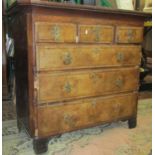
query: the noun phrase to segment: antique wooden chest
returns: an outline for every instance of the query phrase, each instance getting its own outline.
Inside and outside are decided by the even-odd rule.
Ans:
[[[141,57],[141,44],[143,40],[143,28],[144,20],[150,19],[151,15],[147,13],[143,13],[132,11],[127,11],[108,9],[100,7],[85,6],[55,3],[35,0],[22,0],[16,2],[8,11],[10,26],[10,36],[14,38],[15,48],[15,61],[17,106],[18,124],[19,130],[22,122],[33,139],[34,150],[38,153],[46,151],[49,137],[71,131],[94,126],[104,123],[121,120],[127,120],[130,129],[136,126],[137,103],[138,95],[137,95],[139,84],[139,68]]]

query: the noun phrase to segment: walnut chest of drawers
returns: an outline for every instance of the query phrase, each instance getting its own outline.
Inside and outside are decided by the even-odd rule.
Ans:
[[[47,142],[49,137],[71,131],[90,127],[109,122],[121,120],[127,120],[130,129],[136,126],[137,105],[139,81],[139,68],[141,57],[141,44],[143,40],[143,25],[144,21],[151,16],[150,14],[137,12],[106,9],[99,7],[82,6],[67,4],[60,4],[42,1],[26,1],[18,1],[7,11],[10,18],[10,36],[14,37],[15,49],[16,92],[17,98],[17,104],[18,126],[20,130],[21,121],[25,126],[33,139],[34,150],[38,153],[43,152],[47,150]]]

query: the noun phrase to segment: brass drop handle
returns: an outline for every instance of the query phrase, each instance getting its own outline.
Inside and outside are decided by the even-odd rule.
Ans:
[[[72,63],[72,57],[70,53],[67,53],[64,55],[63,62],[65,65],[68,65]]]
[[[54,36],[54,40],[56,41],[60,41],[60,27],[56,25],[52,27],[52,36]]]
[[[71,128],[75,126],[75,121],[72,115],[66,114],[64,114],[64,122],[71,127]]]
[[[98,26],[96,26],[92,28],[91,31],[95,36],[95,41],[98,42],[100,41],[100,27]]]
[[[117,79],[116,79],[115,83],[118,88],[119,86],[119,88],[123,86],[123,79],[119,78]]]
[[[72,85],[68,82],[66,82],[64,86],[64,90],[66,93],[70,93],[72,90]]]
[[[120,62],[124,61],[124,54],[122,52],[118,52],[116,56],[117,61]]]
[[[127,33],[128,39],[129,42],[132,41],[135,35],[135,31],[131,29],[130,30],[129,29]]]
[[[92,74],[91,72],[89,76],[91,80],[95,83],[97,83],[101,77],[100,76],[98,73],[93,72]]]

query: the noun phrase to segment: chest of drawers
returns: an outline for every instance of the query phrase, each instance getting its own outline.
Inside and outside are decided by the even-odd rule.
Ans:
[[[137,103],[137,95],[139,84],[139,68],[141,57],[141,44],[143,40],[143,22],[152,15],[145,13],[106,9],[98,7],[82,6],[67,4],[60,4],[42,1],[18,1],[7,11],[10,17],[10,35],[14,38],[15,48],[16,91],[17,99],[17,106],[18,124],[19,130],[22,122],[33,139],[34,149],[38,154],[47,150],[48,137],[71,131],[94,126],[104,123],[121,120],[127,120],[130,129],[136,126]]]

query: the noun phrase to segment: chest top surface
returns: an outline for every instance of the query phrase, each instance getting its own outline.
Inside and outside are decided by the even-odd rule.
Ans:
[[[15,12],[22,7],[39,7],[41,9],[45,8],[48,9],[52,10],[56,9],[66,11],[74,11],[91,12],[104,14],[121,15],[126,15],[138,17],[150,18],[152,15],[149,13],[137,11],[123,10],[119,9],[115,9],[103,7],[97,6],[82,5],[63,3],[51,2],[44,0],[18,0],[15,2],[8,8],[7,13],[10,14]]]

